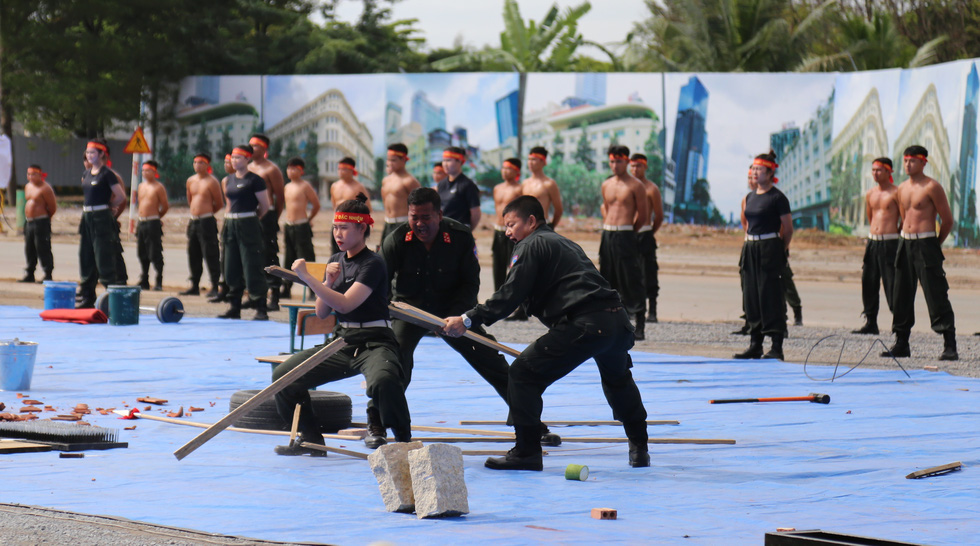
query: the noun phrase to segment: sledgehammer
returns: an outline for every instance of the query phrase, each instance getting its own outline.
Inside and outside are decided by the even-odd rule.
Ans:
[[[815,393],[811,393],[807,396],[793,397],[759,398],[743,399],[732,399],[710,400],[710,404],[738,403],[761,402],[774,402],[797,401],[808,401],[814,403],[829,404],[830,400],[830,396],[826,394]]]

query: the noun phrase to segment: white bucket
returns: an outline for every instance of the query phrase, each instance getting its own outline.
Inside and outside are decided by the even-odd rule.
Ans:
[[[7,391],[18,391],[29,390],[38,348],[38,343],[15,340],[0,340],[0,390]]]

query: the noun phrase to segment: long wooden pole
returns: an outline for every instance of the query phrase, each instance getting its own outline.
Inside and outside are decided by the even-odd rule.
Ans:
[[[248,400],[183,446],[174,452],[176,459],[181,460],[246,414],[291,384],[313,368],[348,345],[343,339],[337,339],[319,350],[303,362]]]
[[[165,417],[150,414],[138,413],[132,416],[137,419],[144,419],[180,425],[208,429],[212,424]],[[291,432],[274,430],[240,428],[231,426],[227,428],[228,431],[266,435],[289,436]],[[323,434],[323,438],[351,441],[359,441],[363,439],[361,436],[330,434]],[[115,414],[126,417],[130,416],[129,412],[122,410],[113,410]]]
[[[609,421],[560,421],[543,421],[543,424],[550,426],[621,426],[622,422],[613,420]],[[492,420],[460,420],[459,425],[507,425],[506,421]],[[676,420],[648,420],[646,425],[678,425],[681,423]]]

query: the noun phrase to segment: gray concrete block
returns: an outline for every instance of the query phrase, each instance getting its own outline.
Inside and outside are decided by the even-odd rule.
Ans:
[[[369,463],[378,482],[383,502],[387,511],[392,512],[412,512],[415,507],[412,480],[407,455],[410,451],[422,448],[422,442],[399,442],[383,445],[368,456]]]
[[[431,444],[408,453],[408,460],[415,499],[415,510],[419,519],[425,518],[457,516],[468,513],[468,495],[464,477],[462,449],[448,444]]]

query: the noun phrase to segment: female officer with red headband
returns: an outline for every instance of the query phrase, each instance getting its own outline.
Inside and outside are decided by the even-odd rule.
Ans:
[[[782,192],[773,186],[778,181],[774,176],[777,166],[774,151],[756,157],[751,168],[750,177],[754,178],[757,188],[746,196],[744,211],[747,227],[742,256],[743,288],[743,303],[751,339],[749,349],[733,356],[738,359],[783,358],[782,342],[787,328],[785,309],[784,288],[781,275],[786,265],[787,254],[793,233],[792,219],[789,201]],[[772,341],[771,350],[763,356],[763,337],[769,335]]]

